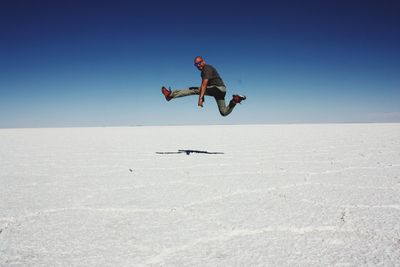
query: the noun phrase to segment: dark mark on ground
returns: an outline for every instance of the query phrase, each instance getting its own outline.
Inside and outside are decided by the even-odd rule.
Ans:
[[[3,231],[7,229],[7,226],[3,228],[0,228],[0,233],[1,235]]]
[[[340,218],[343,223],[345,223],[345,220],[346,212],[342,212],[341,214],[341,218]]]

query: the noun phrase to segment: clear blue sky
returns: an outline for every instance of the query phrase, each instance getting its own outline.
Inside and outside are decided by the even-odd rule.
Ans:
[[[0,4],[0,127],[39,127],[186,124],[298,123],[331,122],[400,122],[400,0],[357,1],[351,0],[313,1],[254,1],[250,0],[236,1],[130,1],[102,0],[59,1],[4,0]],[[200,85],[200,72],[193,65],[193,58],[201,54],[208,63],[217,68],[228,88],[228,101],[233,93],[243,93],[249,98],[228,117],[220,117],[213,98],[207,98],[203,109],[197,108],[197,98],[193,96],[166,102],[159,91],[162,85],[180,88]]]

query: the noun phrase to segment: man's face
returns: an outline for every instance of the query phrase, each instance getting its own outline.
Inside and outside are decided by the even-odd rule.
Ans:
[[[205,62],[202,58],[196,58],[194,62],[195,67],[200,70],[202,70],[204,68]]]

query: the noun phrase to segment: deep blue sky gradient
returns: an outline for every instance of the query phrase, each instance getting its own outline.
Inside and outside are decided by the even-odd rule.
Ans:
[[[366,122],[400,122],[400,2],[395,0],[371,1],[251,1],[93,1],[32,1],[10,0],[0,2],[0,127],[116,126],[121,125],[271,123]],[[249,98],[226,118],[221,117],[212,98],[207,98],[203,109],[197,108],[197,97],[189,97],[166,102],[160,93],[161,85],[183,88],[200,84],[200,73],[193,65],[193,57],[201,55],[218,69],[228,88],[228,101],[232,93],[243,93]]]

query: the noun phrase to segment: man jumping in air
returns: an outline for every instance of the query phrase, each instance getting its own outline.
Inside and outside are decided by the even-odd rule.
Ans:
[[[230,114],[235,106],[242,101],[246,99],[246,97],[242,95],[234,95],[228,106],[225,105],[226,88],[224,83],[219,75],[217,71],[213,66],[206,64],[205,60],[201,57],[197,56],[194,61],[194,64],[201,73],[202,82],[200,87],[191,87],[187,89],[170,91],[172,89],[168,89],[163,86],[161,90],[167,101],[169,101],[172,99],[192,95],[199,95],[198,106],[203,108],[204,98],[205,95],[212,96],[214,97],[218,105],[219,111],[222,116],[226,116]]]

